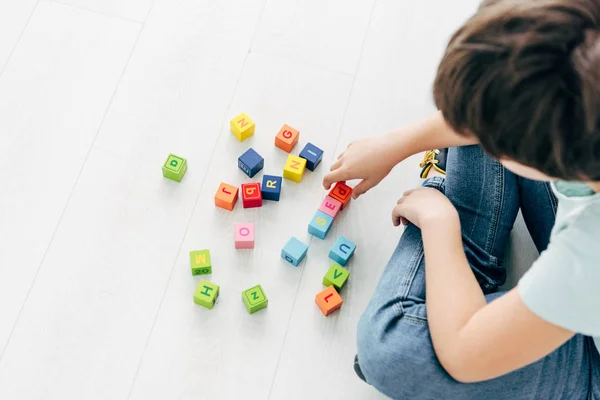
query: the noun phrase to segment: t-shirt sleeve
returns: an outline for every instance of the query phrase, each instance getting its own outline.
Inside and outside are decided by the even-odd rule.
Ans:
[[[530,269],[522,278],[518,285],[521,298],[531,311],[546,321],[575,332],[593,336],[600,336],[600,243],[595,243],[594,236],[584,229],[572,229],[568,228],[554,236],[547,250],[543,252]]]

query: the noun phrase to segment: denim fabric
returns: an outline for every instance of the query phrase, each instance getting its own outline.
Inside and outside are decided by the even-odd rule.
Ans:
[[[431,341],[427,320],[425,301],[425,268],[421,231],[410,223],[406,228],[394,253],[358,326],[358,362],[367,382],[388,396],[397,399],[508,399],[513,400],[536,399],[600,399],[600,357],[591,338],[577,335],[547,357],[519,370],[493,380],[471,384],[462,384],[452,379],[438,362]],[[543,250],[547,246],[555,216],[557,202],[548,184],[526,180],[511,173],[486,155],[478,145],[449,149],[446,178],[434,177],[425,181],[423,185],[438,189],[450,199],[459,212],[465,251],[469,262],[488,300],[492,301],[503,294],[495,291],[505,282],[506,272],[502,264],[505,248],[519,208],[538,249]]]

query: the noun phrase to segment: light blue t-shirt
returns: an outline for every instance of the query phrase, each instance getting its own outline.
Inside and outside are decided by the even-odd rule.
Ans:
[[[572,331],[594,337],[596,345],[600,351],[600,194],[596,194],[585,183],[557,182],[552,185],[559,202],[555,224],[552,231],[549,245],[519,282],[519,290],[522,299],[529,309],[544,320]]]

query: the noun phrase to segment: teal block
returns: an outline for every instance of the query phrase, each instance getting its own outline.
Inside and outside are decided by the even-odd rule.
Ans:
[[[164,177],[172,180],[177,182],[181,182],[187,170],[187,159],[177,156],[173,154],[169,154],[168,158],[164,164],[162,168],[162,172]]]
[[[333,217],[319,210],[318,210],[310,222],[308,226],[308,232],[312,235],[316,237],[324,240],[331,227],[333,222]]]
[[[341,265],[345,266],[354,253],[356,248],[356,244],[349,240],[341,236],[332,247],[329,254],[329,258]]]
[[[292,237],[283,248],[281,253],[281,257],[293,265],[298,266],[307,253],[308,247],[303,243],[299,240],[294,237]]]

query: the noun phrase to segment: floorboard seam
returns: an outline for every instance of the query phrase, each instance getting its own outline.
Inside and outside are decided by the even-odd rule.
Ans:
[[[24,26],[19,35],[15,44],[9,54],[6,61],[0,70],[0,78],[1,78],[19,43],[20,43],[21,39],[29,24],[31,19],[35,13],[39,4],[40,0],[38,0],[35,4]]]

